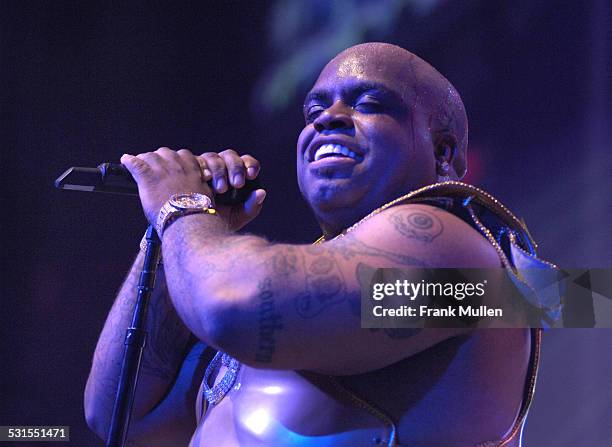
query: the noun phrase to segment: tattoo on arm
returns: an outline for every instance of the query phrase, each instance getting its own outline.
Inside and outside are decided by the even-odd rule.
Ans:
[[[336,304],[347,302],[354,314],[360,315],[360,291],[348,292],[349,285],[340,264],[346,261],[361,262],[362,257],[375,264],[406,266],[428,266],[424,260],[390,250],[383,250],[360,241],[355,235],[347,235],[335,242],[312,246],[275,245],[269,252],[270,243],[259,237],[251,236],[222,235],[197,255],[199,262],[206,262],[208,275],[223,278],[230,274],[249,277],[246,265],[259,270],[258,278],[263,278],[257,285],[255,305],[257,314],[254,327],[254,349],[251,354],[257,363],[272,363],[285,323],[285,316],[279,304],[285,288],[290,289],[296,314],[300,318],[311,319],[321,315]],[[426,212],[397,213],[392,221],[396,230],[408,237],[430,242],[442,232],[442,225],[438,218]],[[203,219],[180,220],[181,232],[173,236],[173,243],[167,251],[169,256],[178,260],[172,265],[174,269],[188,270],[187,259],[191,257],[189,253],[200,251],[198,233],[202,231]],[[172,287],[180,287],[173,299],[201,284],[172,283]],[[388,337],[397,338],[408,335],[407,331],[391,331]],[[157,358],[171,358],[172,353],[165,351],[162,346]],[[202,275],[196,276],[188,281],[201,281]]]
[[[283,329],[282,315],[276,311],[275,297],[272,285],[272,281],[269,277],[260,282],[258,286],[259,292],[258,296],[259,300],[259,310],[257,345],[255,355],[255,360],[264,363],[270,363],[276,348],[276,336],[275,331],[279,331]]]
[[[164,380],[172,380],[176,373],[176,368],[184,356],[186,352],[178,347],[188,348],[187,344],[190,338],[190,333],[185,327],[178,316],[168,296],[167,290],[164,283],[163,295],[156,300],[151,300],[147,316],[148,341],[144,351],[141,365],[143,373],[156,376]]]
[[[333,254],[337,254],[348,260],[357,257],[367,257],[384,259],[400,265],[426,267],[427,263],[420,259],[407,255],[377,248],[366,244],[360,241],[355,236],[347,235],[342,239],[342,243],[337,246],[327,249]]]
[[[117,387],[123,354],[125,333],[130,323],[135,303],[135,289],[140,273],[139,268],[132,268],[123,285],[103,330],[96,348],[90,378],[87,384],[88,394],[100,396],[99,404],[104,406],[105,417],[110,417]],[[147,329],[149,333],[141,365],[142,374],[160,378],[167,382],[173,379],[183,354],[183,347],[187,346],[189,335],[188,330],[182,326],[168,298],[163,278],[157,284],[150,302],[150,308],[147,315]]]
[[[298,314],[303,318],[312,318],[318,315],[324,310],[330,306],[344,300],[346,285],[336,261],[331,253],[324,253],[317,256],[301,255],[303,267],[303,271],[305,275],[302,290],[295,298],[295,306]]]
[[[395,229],[401,234],[408,238],[415,239],[424,243],[430,243],[443,232],[443,225],[440,219],[432,213],[425,211],[412,211],[398,210],[390,216],[390,220],[393,224]]]
[[[401,340],[413,337],[421,332],[423,328],[371,328],[369,332],[377,332],[382,330],[385,335],[394,340]],[[371,283],[374,279],[373,274],[375,274],[377,270],[376,268],[363,263],[358,263],[356,270],[356,278],[359,283],[361,289],[371,289]],[[349,297],[349,305],[350,303],[352,313],[357,316],[361,316],[361,294],[359,294],[353,299]]]
[[[124,298],[120,298],[115,301],[112,311],[105,324],[95,349],[90,377],[87,384],[88,394],[94,394],[103,395],[106,402],[111,405],[114,400],[118,384],[118,378],[122,360],[122,356],[112,354],[118,350],[122,352],[125,333],[133,312],[134,302]],[[136,286],[140,274],[133,268],[124,281],[123,289]]]
[[[423,261],[407,255],[379,249],[368,245],[351,236],[345,236],[339,244],[332,246],[321,245],[304,247],[303,252],[288,247],[285,251],[292,251],[291,259],[295,260],[293,264],[300,263],[305,274],[304,285],[301,292],[295,297],[295,306],[298,313],[302,318],[313,318],[332,305],[348,300],[349,305],[353,314],[360,316],[360,293],[348,294],[346,282],[338,265],[338,259],[348,260],[363,257],[384,259],[401,265],[420,266],[427,265]],[[286,266],[286,261],[282,264]]]

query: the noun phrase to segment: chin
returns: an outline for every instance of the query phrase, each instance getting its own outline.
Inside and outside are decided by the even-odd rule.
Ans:
[[[356,209],[362,200],[363,196],[362,192],[349,182],[325,181],[327,182],[315,182],[316,184],[310,185],[309,194],[306,196],[311,208],[318,214],[328,214],[336,212],[346,213],[347,208],[351,208]]]

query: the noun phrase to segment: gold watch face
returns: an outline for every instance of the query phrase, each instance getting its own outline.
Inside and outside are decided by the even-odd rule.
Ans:
[[[212,203],[209,197],[203,194],[197,193],[183,193],[181,194],[177,194],[171,197],[169,201],[171,205],[177,208],[186,210],[193,209],[207,209],[211,207]]]

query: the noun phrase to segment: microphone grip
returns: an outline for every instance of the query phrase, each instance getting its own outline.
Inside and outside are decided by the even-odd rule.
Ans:
[[[102,175],[102,181],[106,187],[130,190],[137,192],[137,185],[131,174],[122,164],[114,163],[101,163],[98,168]],[[262,188],[259,178],[251,180],[247,179],[243,188],[236,189],[230,186],[226,192],[221,194],[215,194],[214,198],[216,205],[233,205],[243,203],[247,200],[251,193],[257,189]],[[214,189],[211,181],[206,182],[213,191]]]

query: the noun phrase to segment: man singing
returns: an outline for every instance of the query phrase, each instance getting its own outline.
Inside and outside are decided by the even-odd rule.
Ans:
[[[466,172],[467,118],[458,92],[439,72],[417,56],[391,44],[369,43],[346,49],[326,65],[304,102],[305,125],[297,142],[297,168],[299,187],[322,229],[323,239],[312,245],[270,243],[265,238],[235,233],[260,213],[266,191],[257,189],[243,205],[231,207],[215,206],[215,194],[241,187],[260,172],[258,160],[231,150],[194,156],[190,151],[165,148],[135,156],[125,155],[120,159],[137,181],[145,215],[161,236],[163,259],[148,316],[148,334],[129,434],[129,446],[371,446],[378,445],[424,447],[457,446],[519,446],[522,425],[532,396],[540,334],[524,329],[422,329],[373,330],[360,328],[360,269],[368,267],[410,267],[513,268],[515,246],[527,257],[530,245],[525,229],[509,211],[483,191],[457,182]],[[136,298],[135,286],[143,259],[140,253],[112,308],[98,342],[85,394],[85,408],[88,425],[103,438],[108,431],[123,348],[123,340]],[[511,238],[505,244],[497,235]]]

